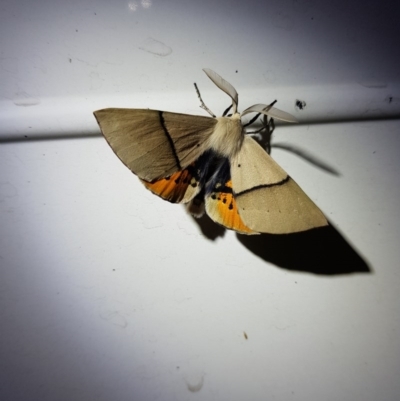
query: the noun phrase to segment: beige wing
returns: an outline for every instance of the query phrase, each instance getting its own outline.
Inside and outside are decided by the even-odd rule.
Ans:
[[[207,148],[206,142],[214,130],[217,120],[213,118],[145,109],[128,109],[111,108],[95,111],[94,114],[104,136],[113,150],[123,163],[133,172],[141,178],[147,181],[151,181],[169,176],[178,171],[183,169],[196,160]]]
[[[287,174],[262,148],[254,139],[246,136],[241,149],[231,162],[231,170],[232,184],[238,210],[244,224],[253,230],[262,233],[284,234],[303,231],[322,226],[328,225],[326,218],[320,210],[295,182]]]

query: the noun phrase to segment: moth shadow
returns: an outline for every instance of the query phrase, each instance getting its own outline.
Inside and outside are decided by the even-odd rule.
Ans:
[[[238,241],[252,253],[267,262],[288,270],[308,272],[320,275],[333,275],[359,273],[372,273],[372,270],[361,256],[332,225],[303,232],[277,235],[273,234],[247,235],[236,234]],[[223,227],[213,222],[205,213],[200,219],[193,218],[198,225],[203,235],[208,239],[214,241],[219,237],[224,237],[227,230]]]
[[[217,224],[212,220],[210,219],[206,213],[205,213],[199,218],[197,218],[192,215],[190,215],[195,222],[199,227],[203,235],[208,239],[214,241],[219,237],[224,237],[225,234],[227,230],[222,226],[218,224]]]
[[[318,168],[332,175],[339,176],[341,175],[339,171],[332,166],[327,163],[314,155],[308,151],[295,146],[284,143],[273,143],[272,148],[285,150],[293,154],[298,156],[309,163]]]
[[[372,273],[372,270],[365,261],[358,253],[334,227],[330,225],[329,226],[313,229],[305,232],[281,235],[263,234],[253,236],[237,235],[239,242],[257,256],[266,261],[287,270],[308,272],[320,275],[333,275],[359,273]]]

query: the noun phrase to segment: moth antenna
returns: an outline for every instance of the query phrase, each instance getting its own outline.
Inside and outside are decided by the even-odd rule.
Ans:
[[[199,99],[201,103],[200,107],[204,109],[206,111],[214,118],[216,118],[216,117],[207,106],[206,106],[201,97],[201,95],[196,83],[194,83],[195,89]]]
[[[242,117],[249,113],[260,113],[276,119],[284,121],[293,123],[297,122],[296,118],[288,113],[280,110],[273,107],[277,101],[276,100],[268,105],[262,104],[256,104],[248,108],[241,113]]]
[[[262,113],[257,113],[249,122],[244,125],[243,126],[243,127],[247,127],[254,123],[261,114]],[[264,120],[267,120],[267,116],[265,115],[264,114],[263,128],[262,128],[259,130],[251,133],[256,133],[260,132],[266,127],[267,121]],[[277,100],[274,100],[273,102],[269,104],[267,110],[273,107],[273,105],[277,103]],[[273,118],[271,118],[270,121],[273,121]]]
[[[237,105],[238,107],[237,103],[233,102],[232,107],[233,105],[233,114],[236,114],[237,112]]]
[[[232,100],[233,114],[237,114],[238,100],[238,94],[234,87],[228,82],[215,72],[212,70],[208,68],[204,68],[203,70],[206,74],[213,82],[213,83],[223,91],[229,96],[230,96]]]
[[[222,116],[225,117],[229,111],[232,107],[232,104],[224,111]]]

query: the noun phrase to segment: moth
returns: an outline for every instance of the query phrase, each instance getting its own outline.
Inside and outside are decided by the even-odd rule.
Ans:
[[[232,99],[232,104],[221,117],[216,117],[205,105],[196,86],[201,105],[212,117],[143,109],[108,108],[93,112],[105,138],[118,157],[132,172],[138,176],[146,188],[169,202],[187,204],[190,212],[198,218],[205,212],[211,219],[227,228],[243,234],[273,233],[280,234],[299,232],[328,225],[326,218],[320,210],[293,180],[247,132],[241,118],[250,113],[262,114],[272,118],[290,122],[296,122],[293,116],[270,105],[256,104],[238,113],[238,94],[232,85],[210,69],[203,69],[207,76]],[[230,108],[233,114],[226,115]]]

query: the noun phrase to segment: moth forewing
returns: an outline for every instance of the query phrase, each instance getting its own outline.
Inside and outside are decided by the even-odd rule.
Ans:
[[[103,134],[110,146],[120,159],[128,168],[142,179],[149,181],[166,177],[186,167],[200,156],[208,148],[207,141],[214,131],[217,119],[208,117],[166,112],[146,109],[125,109],[111,108],[95,111],[94,113]]]
[[[233,189],[236,195],[251,190],[255,187],[272,185],[278,182],[284,181],[287,177],[287,173],[276,163],[254,139],[248,136],[245,136],[240,150],[236,156],[231,161],[231,173],[233,185]]]
[[[245,225],[251,229],[262,233],[283,234],[304,231],[314,228],[328,225],[326,218],[320,210],[302,190],[272,158],[250,137],[246,137],[242,147],[237,156],[232,159],[231,166],[232,185],[239,213]]]

